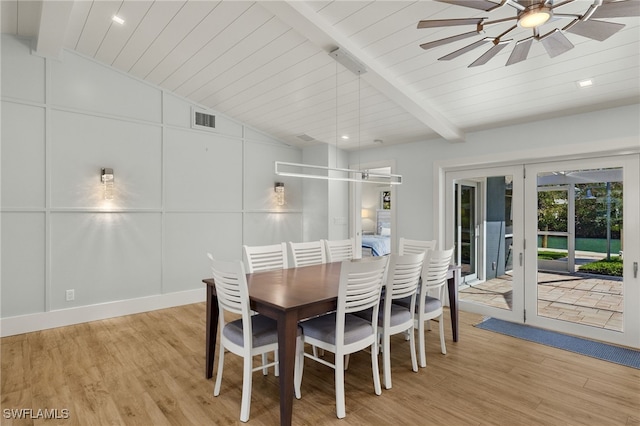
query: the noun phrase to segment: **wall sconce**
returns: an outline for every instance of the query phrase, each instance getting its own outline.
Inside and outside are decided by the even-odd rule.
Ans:
[[[113,168],[101,168],[101,180],[103,187],[103,198],[106,200],[113,200],[114,179]]]
[[[275,196],[276,198],[276,203],[278,206],[282,206],[285,204],[285,200],[284,183],[282,182],[276,182],[274,185]]]

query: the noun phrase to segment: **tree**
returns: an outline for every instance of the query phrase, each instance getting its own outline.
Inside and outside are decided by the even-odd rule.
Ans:
[[[606,183],[597,183],[595,184],[577,184],[576,199],[576,237],[589,238],[606,238],[607,218],[607,196]],[[619,239],[623,223],[623,186],[622,182],[611,182],[611,238],[615,239]]]

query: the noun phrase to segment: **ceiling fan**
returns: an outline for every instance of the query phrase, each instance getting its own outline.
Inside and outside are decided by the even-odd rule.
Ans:
[[[550,0],[502,0],[498,3],[488,0],[436,0],[445,3],[472,8],[489,12],[508,5],[516,10],[514,16],[493,20],[486,17],[458,19],[423,20],[418,23],[418,29],[456,26],[475,25],[475,30],[419,45],[425,50],[461,40],[484,33],[484,28],[494,24],[516,21],[513,25],[496,37],[486,37],[440,58],[437,60],[451,60],[465,53],[489,43],[494,45],[468,66],[473,67],[485,64],[514,40],[503,38],[518,27],[532,30],[532,36],[517,41],[506,64],[508,66],[525,60],[534,41],[541,42],[551,59],[575,47],[564,34],[566,32],[601,41],[605,40],[622,29],[626,25],[618,23],[596,20],[596,18],[612,18],[640,16],[640,0],[596,0],[581,14],[561,14],[555,10],[575,0],[558,1]],[[569,23],[562,28],[555,28],[541,35],[541,26],[559,19],[571,19]]]

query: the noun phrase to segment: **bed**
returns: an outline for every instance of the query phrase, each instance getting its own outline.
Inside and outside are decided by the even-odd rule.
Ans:
[[[390,228],[390,210],[379,209],[376,214],[376,234],[363,234],[362,239],[362,252],[363,256],[383,256],[390,253],[390,239],[391,235]]]

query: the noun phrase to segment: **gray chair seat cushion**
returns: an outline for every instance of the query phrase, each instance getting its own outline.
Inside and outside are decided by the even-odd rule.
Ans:
[[[310,319],[301,323],[304,335],[335,345],[336,343],[336,313],[333,312],[328,314]],[[363,339],[373,333],[373,328],[370,322],[355,315],[347,314],[345,317],[345,331],[344,344],[349,344]]]
[[[442,303],[439,299],[430,296],[426,296],[425,303],[425,307],[424,312],[427,313],[432,312],[442,307]],[[407,297],[400,299],[395,299],[392,303],[409,308],[410,304],[411,297]],[[419,313],[419,303],[416,299],[416,313]]]
[[[253,337],[252,346],[257,347],[278,342],[277,321],[259,314],[251,316]],[[243,324],[242,319],[239,319],[226,324],[223,330],[224,336],[236,345],[243,346]],[[298,330],[298,335],[302,334],[300,327]]]
[[[390,326],[395,326],[399,324],[405,323],[411,319],[411,314],[407,305],[407,307],[397,304],[391,304]],[[373,313],[373,308],[367,310],[355,313],[354,315],[356,315],[371,322],[371,318]],[[383,327],[384,309],[384,301],[381,301],[378,316],[378,325]]]

